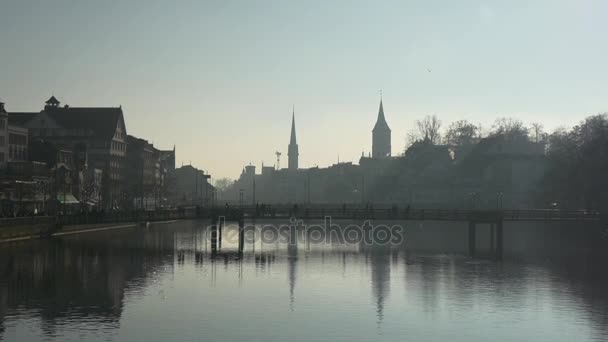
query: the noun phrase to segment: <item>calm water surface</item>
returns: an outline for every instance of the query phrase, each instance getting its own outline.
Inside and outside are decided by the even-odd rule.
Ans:
[[[325,245],[308,248],[280,243],[247,245],[241,256],[234,244],[225,241],[219,253],[211,253],[209,231],[197,222],[178,222],[142,228],[92,233],[49,240],[0,245],[0,340],[11,341],[408,341],[608,341],[608,288],[601,268],[588,261],[566,263],[553,260],[495,262],[439,253],[415,253],[403,247]]]

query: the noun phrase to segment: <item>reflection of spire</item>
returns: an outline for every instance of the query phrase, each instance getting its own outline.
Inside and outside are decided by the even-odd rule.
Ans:
[[[290,310],[294,312],[294,299],[295,301],[294,292],[296,281],[296,277],[298,256],[297,237],[292,238],[292,243],[288,243],[288,267],[289,281],[290,303]]]
[[[370,250],[370,258],[372,290],[374,296],[376,300],[376,309],[379,325],[383,320],[384,302],[388,297],[390,292],[390,288],[389,284],[390,280],[390,254],[384,250]]]

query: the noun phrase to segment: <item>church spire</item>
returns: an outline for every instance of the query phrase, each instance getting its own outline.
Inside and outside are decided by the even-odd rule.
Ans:
[[[382,99],[381,99],[376,123],[373,129],[374,131],[378,129],[388,129],[390,132],[390,129],[386,121],[383,108],[383,104]]]
[[[290,142],[288,148],[288,168],[291,170],[298,170],[298,160],[299,154],[297,141],[296,137],[295,122],[295,105],[292,109],[292,122],[291,129]]]
[[[383,104],[382,98],[381,97],[378,113],[377,120],[374,127],[372,131],[372,156],[375,158],[385,158],[391,156],[391,131],[386,121],[384,113]]]
[[[292,111],[292,122],[291,129],[290,144],[297,144],[296,134],[295,125],[295,106],[293,106]]]

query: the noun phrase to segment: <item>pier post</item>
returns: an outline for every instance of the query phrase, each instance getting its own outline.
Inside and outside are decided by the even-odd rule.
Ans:
[[[503,242],[504,244],[503,235],[503,222],[502,220],[498,222],[497,221],[496,236],[496,255],[497,259],[502,259],[503,255]]]
[[[239,244],[238,246],[239,254],[242,254],[244,249],[244,237],[245,231],[244,224],[244,220],[245,219],[241,218],[238,223],[239,223]]]
[[[225,218],[223,217],[219,217],[217,225],[218,229],[218,248],[221,249],[222,242],[222,238],[223,224],[225,220]]]
[[[495,236],[496,226],[493,222],[490,226],[490,252],[493,253],[494,253],[496,249],[495,246]]]
[[[212,253],[215,253],[217,250],[217,240],[218,234],[217,229],[217,225],[215,222],[211,227],[211,247]]]
[[[476,244],[476,225],[474,221],[470,221],[469,224],[468,238],[469,242],[469,256],[473,257],[475,256]]]

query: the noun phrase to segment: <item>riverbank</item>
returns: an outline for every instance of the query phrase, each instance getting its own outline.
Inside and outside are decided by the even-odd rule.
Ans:
[[[101,231],[120,229],[130,229],[149,224],[164,224],[179,221],[179,219],[172,220],[137,222],[121,222],[101,223],[83,224],[67,225],[55,227],[53,223],[48,222],[29,225],[22,225],[7,227],[2,227],[0,231],[0,244],[5,243],[61,236],[96,232]]]

